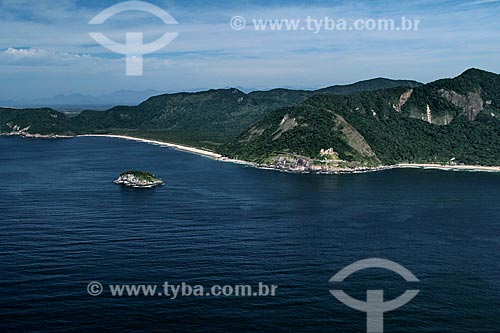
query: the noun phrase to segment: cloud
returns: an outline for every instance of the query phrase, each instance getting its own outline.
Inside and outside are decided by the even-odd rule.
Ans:
[[[83,61],[90,61],[94,59],[90,54],[81,54],[62,52],[57,52],[36,48],[8,48],[8,49],[0,52],[0,60],[2,65],[32,66],[43,65],[56,65],[60,66],[77,64]]]
[[[307,5],[301,1],[260,1],[244,2],[216,1],[210,4],[200,1],[189,2],[151,1],[168,11],[180,24],[167,26],[161,21],[139,13],[121,13],[101,26],[88,26],[89,20],[102,10],[117,1],[102,1],[0,0],[0,30],[9,32],[0,36],[0,66],[2,74],[8,74],[9,80],[0,83],[0,94],[16,93],[15,87],[21,91],[30,82],[33,93],[56,94],[63,92],[100,92],[111,89],[127,89],[190,90],[198,88],[213,88],[233,85],[266,88],[281,86],[314,87],[351,82],[376,76],[406,78],[428,81],[444,76],[456,75],[468,67],[479,67],[498,72],[497,56],[500,51],[498,14],[491,10],[492,1],[456,0],[419,0],[409,2],[393,1],[337,1],[333,6],[331,1],[318,1]],[[250,27],[241,31],[233,31],[229,25],[230,18],[237,15],[244,16],[249,23],[254,18],[325,18],[398,18],[402,16],[421,19],[421,30],[412,32],[324,31],[316,34],[306,31],[257,32]],[[148,43],[168,31],[181,33],[175,41],[159,52],[146,56],[143,78],[125,78],[125,63],[122,55],[114,54],[98,44],[87,34],[92,31],[100,31],[110,38],[122,44],[127,31],[142,31]],[[48,77],[54,82],[49,91],[46,82]]]
[[[471,5],[483,5],[495,3],[500,3],[500,0],[477,0],[479,1],[475,1],[471,3],[469,4]]]

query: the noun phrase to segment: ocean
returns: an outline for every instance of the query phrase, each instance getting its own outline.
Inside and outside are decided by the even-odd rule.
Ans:
[[[368,290],[384,290],[385,302],[396,298],[408,289],[419,289],[419,294],[407,304],[384,315],[385,332],[500,332],[500,173],[399,169],[363,174],[327,175],[289,174],[221,162],[159,146],[110,138],[84,138],[45,140],[0,137],[0,332],[362,332],[366,331],[367,314],[344,305],[329,292],[337,288],[364,302]],[[167,282],[171,285],[202,286],[277,285],[275,296],[180,296],[174,299],[165,295],[112,296],[109,285],[162,285]],[[420,282],[407,282],[396,273],[378,268],[370,268],[354,273],[341,283],[329,283],[330,278],[349,264],[368,258],[382,258],[399,264],[413,273]],[[151,189],[129,189],[111,183],[120,173],[131,169],[149,171],[164,179],[167,185]],[[90,282],[99,282],[104,289],[98,296],[90,295],[88,288]]]

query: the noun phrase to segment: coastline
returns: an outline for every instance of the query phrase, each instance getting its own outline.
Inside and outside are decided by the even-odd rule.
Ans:
[[[122,135],[111,135],[90,134],[88,135],[79,135],[76,137],[105,137],[116,138],[152,144],[172,148],[177,150],[211,158],[218,161],[230,163],[250,166],[261,169],[275,171],[291,173],[326,174],[339,174],[376,172],[394,169],[428,169],[450,171],[467,171],[490,172],[500,172],[500,166],[457,165],[426,164],[410,163],[402,163],[394,165],[386,165],[370,168],[348,169],[340,169],[329,172],[322,171],[316,172],[312,171],[292,170],[282,169],[267,165],[260,165],[255,163],[242,160],[231,159],[220,154],[203,149],[160,141],[140,138]]]
[[[128,136],[122,135],[115,135],[111,134],[107,135],[101,134],[85,134],[74,136],[77,137],[102,137],[115,138],[145,143],[151,144],[163,147],[171,148],[180,151],[194,154],[200,156],[209,158],[217,161],[230,163],[249,166],[259,168],[261,167],[255,163],[242,160],[232,159],[224,156],[215,152],[189,146],[177,144],[161,141]]]
[[[207,157],[218,160],[223,158],[223,156],[217,153],[206,150],[201,149],[183,145],[176,144],[160,141],[122,135],[116,135],[108,134],[110,135],[92,134],[85,134],[83,135],[78,135],[75,137],[103,137],[116,138],[133,141],[152,144],[164,147],[172,148],[177,150]]]
[[[500,172],[500,166],[462,165],[450,165],[426,163],[401,163],[393,165],[382,165],[377,167],[349,169],[334,169],[326,171],[324,170],[299,170],[278,168],[271,165],[262,165],[255,163],[242,160],[232,159],[212,151],[202,149],[184,145],[177,144],[161,141],[123,135],[107,134],[85,134],[73,136],[28,134],[26,133],[2,133],[0,136],[20,136],[39,139],[42,138],[51,138],[49,139],[59,138],[64,139],[78,137],[102,137],[115,138],[151,144],[163,147],[171,148],[180,151],[190,153],[209,158],[217,161],[254,167],[259,169],[276,171],[288,173],[317,174],[354,174],[383,171],[394,169],[423,169],[432,170],[474,172]]]
[[[7,137],[12,136],[16,136],[25,138],[44,139],[68,139],[73,138],[76,136],[62,135],[50,135],[34,134],[23,132],[12,132],[8,133],[0,133],[0,136],[4,136]]]
[[[418,164],[403,163],[395,165],[397,168],[406,169],[404,168],[419,169],[444,170],[445,171],[471,171],[492,172],[500,172],[500,166],[491,166],[469,165],[452,165],[430,164]]]

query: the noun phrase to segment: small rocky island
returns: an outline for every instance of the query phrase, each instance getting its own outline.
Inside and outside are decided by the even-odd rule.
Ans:
[[[140,171],[128,171],[121,174],[118,179],[115,180],[114,183],[130,187],[139,188],[151,188],[160,185],[165,185],[163,180],[148,172]]]

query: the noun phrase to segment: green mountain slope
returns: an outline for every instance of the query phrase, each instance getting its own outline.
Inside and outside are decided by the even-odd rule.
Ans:
[[[37,109],[18,109],[0,108],[0,133],[4,133],[21,132],[45,135],[53,134],[70,135],[74,134],[69,121],[65,114],[47,108]]]
[[[74,118],[50,109],[32,109],[26,110],[0,109],[0,133],[75,134],[125,134],[212,149],[230,157],[282,167],[286,169],[305,168],[316,165],[323,167],[354,166],[369,166],[402,162],[428,162],[500,165],[500,75],[471,68],[456,78],[440,80],[424,85],[417,82],[377,79],[359,82],[348,86],[336,86],[314,91],[277,89],[246,94],[236,89],[209,90],[204,92],[170,94],[153,97],[134,107],[117,106],[106,111],[85,111]]]
[[[271,92],[262,96],[243,93],[236,89],[226,89],[192,93],[169,94],[153,97],[135,107],[115,107],[105,112],[93,111],[85,111],[71,121],[75,130],[80,133],[92,131],[109,132],[131,134],[200,146],[216,147],[220,143],[225,142],[235,137],[251,124],[260,119],[262,115],[278,107],[296,104],[304,100],[309,96],[309,92],[293,91],[287,91],[284,99],[281,94]]]
[[[277,89],[266,91],[259,91],[246,94],[236,89],[223,89],[192,93],[167,94],[153,97],[134,107],[118,106],[105,111],[85,111],[73,118],[67,118],[60,115],[61,122],[54,120],[49,114],[41,112],[36,114],[28,112],[22,122],[23,127],[30,127],[26,132],[37,133],[40,128],[44,134],[79,133],[105,133],[126,134],[213,149],[219,149],[220,145],[235,139],[243,131],[271,111],[281,107],[294,106],[319,93],[344,94],[367,90],[383,89],[393,85],[411,87],[419,84],[412,81],[397,81],[385,79],[376,79],[345,86],[336,86],[316,91]],[[9,121],[17,125],[16,111],[5,111],[3,126]],[[10,130],[4,126],[3,131]]]
[[[410,116],[418,119],[422,119],[435,124],[444,125],[448,124],[456,117],[460,115],[464,115],[470,120],[475,120],[478,114],[482,112],[496,115],[500,106],[499,98],[500,94],[500,76],[496,74],[476,69],[470,69],[454,79],[445,79],[436,81],[414,90],[408,92],[411,96],[402,108],[402,112]]]
[[[344,162],[354,161],[360,165],[389,164],[401,162],[434,162],[447,163],[452,160],[458,163],[493,165],[500,165],[500,92],[500,75],[477,70],[470,70],[454,79],[442,80],[414,88],[395,88],[344,96],[319,95],[311,98],[296,107],[275,110],[242,134],[239,139],[225,147],[224,153],[232,157],[269,164],[282,163],[285,157],[287,163],[292,163],[299,158],[311,159],[313,163],[334,163],[340,160]]]
[[[383,78],[377,78],[363,81],[348,85],[341,85],[333,86],[317,90],[316,92],[323,94],[344,95],[348,95],[357,93],[374,91],[393,88],[398,87],[404,87],[413,88],[421,86],[423,84],[416,81],[406,80],[394,80]]]

